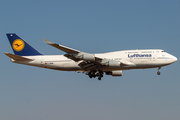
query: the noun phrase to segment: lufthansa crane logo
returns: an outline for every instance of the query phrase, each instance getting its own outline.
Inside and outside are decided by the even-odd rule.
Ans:
[[[19,51],[23,50],[24,46],[25,46],[24,41],[20,39],[16,39],[13,43],[12,46],[15,51]]]

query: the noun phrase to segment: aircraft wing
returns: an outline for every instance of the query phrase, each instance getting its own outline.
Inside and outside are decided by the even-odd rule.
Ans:
[[[93,54],[82,52],[78,50],[73,49],[59,44],[53,43],[50,41],[46,39],[43,39],[45,43],[54,47],[67,53],[67,54],[63,55],[66,57],[75,61],[78,61],[83,60],[83,61],[79,63],[79,65],[82,69],[87,70],[92,70],[97,68],[101,66],[110,66],[119,65],[120,67],[120,64],[126,66],[134,66],[135,64],[131,62],[127,61],[121,61],[111,60],[104,58],[98,57]]]
[[[94,59],[95,61],[95,59],[98,60],[103,60],[101,58],[97,57],[96,57],[92,54],[82,52],[78,50],[73,49],[59,44],[54,43],[46,39],[43,39],[45,43],[54,47],[67,53],[68,54],[63,55],[66,57],[75,61],[83,60],[81,59],[85,56],[92,57],[93,55]]]
[[[67,47],[59,44],[53,43],[50,41],[46,39],[43,39],[45,43],[52,46],[65,52],[69,54],[76,54],[80,52],[80,51],[70,48]]]
[[[3,53],[12,59],[14,60],[21,61],[34,61],[31,59],[20,56],[9,53]]]

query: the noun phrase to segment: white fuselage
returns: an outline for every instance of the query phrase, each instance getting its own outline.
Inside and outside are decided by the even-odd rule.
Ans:
[[[176,57],[162,50],[158,49],[149,49],[145,50],[128,50],[113,52],[106,53],[100,54],[95,54],[94,53],[95,57],[105,58],[111,60],[120,61],[127,61],[132,63],[135,65],[126,66],[112,67],[108,67],[106,66],[102,67],[103,72],[104,71],[121,70],[136,69],[140,69],[153,68],[165,66],[173,63],[178,60],[177,59]],[[12,62],[22,64],[28,65],[45,68],[57,70],[68,71],[84,71],[78,64],[83,61],[80,61],[76,62],[72,60],[67,58],[63,55],[39,55],[35,56],[23,56],[30,59],[33,59],[33,61],[23,61],[25,62],[19,61],[14,61],[12,58]]]

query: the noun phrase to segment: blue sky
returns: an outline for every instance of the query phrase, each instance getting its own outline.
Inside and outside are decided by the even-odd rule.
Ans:
[[[180,120],[180,92],[179,61],[171,65],[161,69],[161,76],[156,76],[157,69],[133,70],[123,71],[123,77],[117,77],[105,76],[100,82],[96,79],[90,79],[84,74],[73,72],[67,72],[50,70],[11,63],[9,58],[2,53],[6,52],[13,53],[5,34],[8,33],[16,33],[40,52],[44,54],[63,54],[65,53],[45,44],[42,39],[45,38],[51,41],[86,52],[93,53],[98,53],[115,51],[133,49],[163,49],[180,59],[179,47],[180,41],[180,1],[176,0],[153,0],[149,1],[145,0],[138,0],[134,1],[128,0],[113,1],[101,0],[93,0],[89,1],[77,0],[68,0],[64,1],[58,0],[33,0],[29,1],[13,0],[1,0],[0,5],[0,43],[4,47],[0,47],[1,55],[1,64],[0,71],[1,75],[0,84],[0,119],[5,120],[55,120],[59,119],[72,120],[108,120],[112,119],[135,120]]]

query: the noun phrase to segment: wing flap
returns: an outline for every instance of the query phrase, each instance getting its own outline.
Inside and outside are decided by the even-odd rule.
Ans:
[[[9,53],[3,53],[12,59],[14,60],[21,61],[34,61],[31,59],[20,56]]]
[[[84,62],[82,62],[78,64],[82,69],[87,70],[92,70],[96,68],[97,68],[97,64],[95,64],[92,62],[82,61]]]

